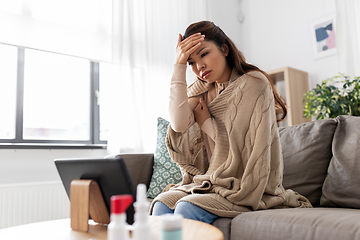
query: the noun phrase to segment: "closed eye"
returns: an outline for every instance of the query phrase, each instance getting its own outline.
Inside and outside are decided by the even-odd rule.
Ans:
[[[203,52],[205,53],[201,54],[201,57],[203,57],[207,55],[209,53],[207,52]]]
[[[194,64],[194,62],[188,62],[188,63],[190,66]]]

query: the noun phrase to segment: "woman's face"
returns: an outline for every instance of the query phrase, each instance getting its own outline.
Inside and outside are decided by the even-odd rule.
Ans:
[[[189,56],[188,60],[188,64],[192,67],[192,71],[201,79],[208,82],[216,82],[221,83],[229,80],[231,72],[231,70],[227,62],[226,57],[228,54],[228,49],[226,45],[223,46],[221,51],[214,42],[210,41],[204,40],[198,48]]]

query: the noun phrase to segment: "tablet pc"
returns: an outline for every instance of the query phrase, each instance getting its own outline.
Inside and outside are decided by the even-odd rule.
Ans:
[[[99,186],[107,208],[110,214],[110,199],[112,195],[131,194],[134,198],[134,202],[136,201],[135,190],[123,159],[120,157],[116,157],[111,159],[55,159],[54,161],[59,174],[65,189],[70,200],[70,187],[71,181],[80,179],[88,179],[95,180]],[[134,209],[132,203],[126,212],[128,224],[132,224],[134,220]]]

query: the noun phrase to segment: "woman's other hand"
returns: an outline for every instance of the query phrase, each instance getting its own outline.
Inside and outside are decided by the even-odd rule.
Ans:
[[[180,33],[179,36],[178,41],[176,49],[176,64],[186,64],[189,57],[201,44],[202,41],[204,40],[205,36],[200,33],[195,33],[197,34],[194,34],[182,41],[182,36]]]
[[[210,113],[209,113],[207,105],[203,100],[204,99],[200,98],[200,102],[199,103],[194,110],[194,114],[196,122],[198,123],[200,127],[201,127],[204,122],[209,118],[211,117]]]

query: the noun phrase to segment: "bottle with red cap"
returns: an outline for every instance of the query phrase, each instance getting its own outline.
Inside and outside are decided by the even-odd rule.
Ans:
[[[132,204],[133,200],[133,196],[131,195],[116,195],[111,197],[111,209],[110,220],[111,220],[108,226],[107,234],[108,240],[129,240],[129,234],[128,225],[126,221],[126,214],[125,212],[128,207]]]

